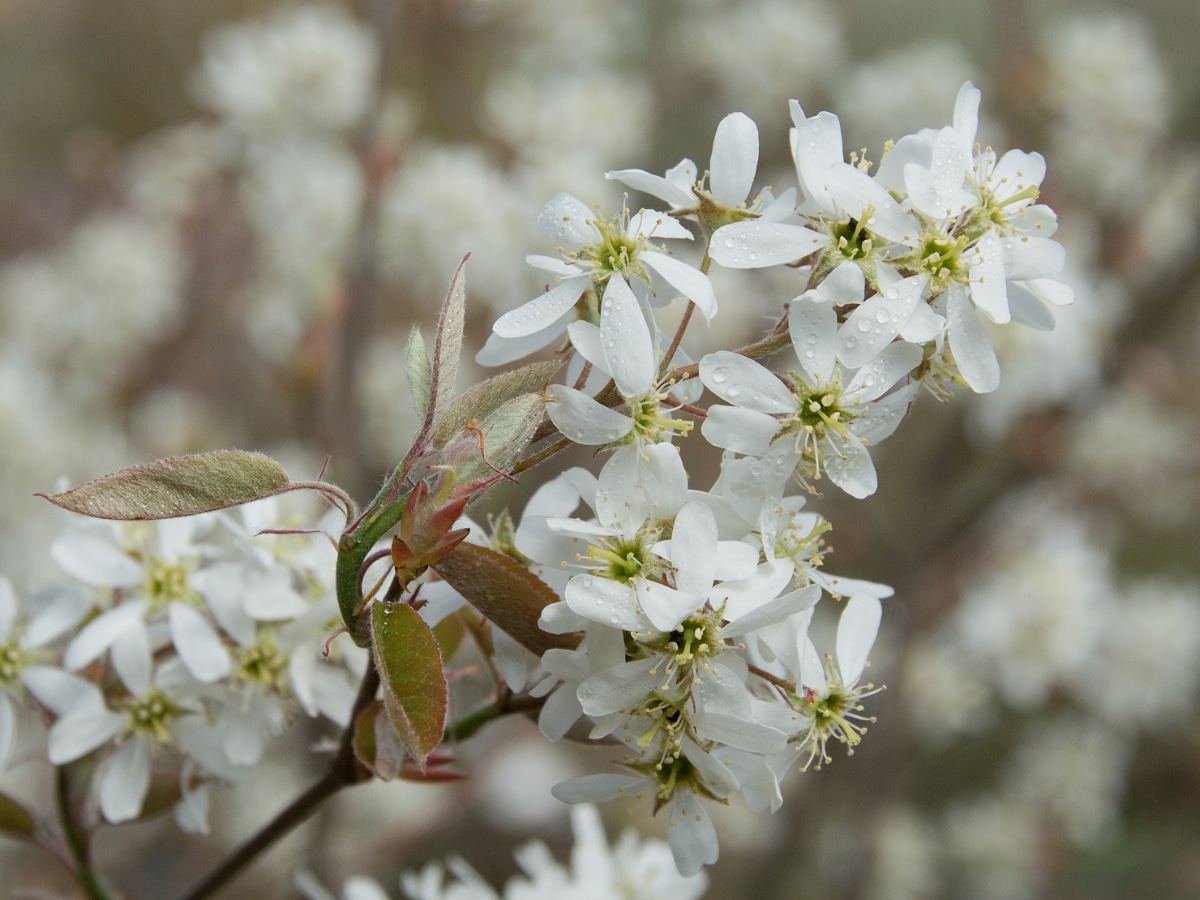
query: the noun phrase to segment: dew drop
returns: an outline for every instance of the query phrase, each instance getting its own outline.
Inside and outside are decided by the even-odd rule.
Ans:
[[[871,325],[869,321],[863,317],[858,320],[857,326],[859,331],[865,333],[871,329]]]
[[[809,359],[813,359],[816,355],[814,350],[811,348],[807,348],[804,353],[805,358]]]
[[[728,380],[730,373],[728,368],[724,366],[720,366],[712,371],[711,377],[714,382],[720,384]]]
[[[881,324],[888,322],[890,319],[890,313],[887,309],[881,308],[876,311],[875,316],[876,321]]]
[[[734,238],[726,237],[723,242],[726,248],[731,249],[735,246],[735,241],[732,239]]]

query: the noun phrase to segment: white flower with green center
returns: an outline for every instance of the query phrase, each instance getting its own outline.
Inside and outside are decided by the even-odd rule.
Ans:
[[[562,434],[575,442],[588,445],[633,443],[638,444],[657,443],[667,439],[672,432],[687,433],[693,428],[691,421],[674,419],[664,407],[668,394],[656,381],[657,358],[652,337],[640,305],[627,285],[621,280],[613,282],[605,293],[600,327],[584,322],[573,323],[569,330],[573,343],[584,359],[611,376],[624,401],[626,412],[605,406],[583,392],[564,385],[551,385],[548,391],[551,400],[546,413]]]
[[[578,250],[563,253],[564,259],[535,255],[527,257],[527,262],[555,276],[557,284],[539,297],[501,316],[492,326],[496,336],[506,339],[522,339],[554,327],[589,293],[601,299],[613,283],[639,280],[650,286],[655,274],[697,305],[708,321],[716,312],[716,298],[707,275],[668,254],[653,239],[692,239],[691,233],[667,213],[646,209],[630,216],[627,210],[613,220],[605,220],[576,197],[560,192],[539,215],[539,226],[552,238],[580,246]],[[603,323],[603,308],[598,315]]]
[[[188,670],[200,681],[212,682],[229,673],[231,665],[228,651],[203,612],[204,604],[195,584],[198,569],[208,550],[195,541],[213,520],[209,517],[196,516],[128,527],[123,533],[111,529],[87,527],[69,530],[50,547],[55,560],[69,574],[89,586],[121,592],[122,601],[87,624],[67,647],[62,665],[74,671],[93,662],[132,630],[146,631],[149,622],[165,616],[172,642]]]
[[[8,578],[0,574],[0,772],[4,767],[15,741],[15,713],[12,705],[24,702],[27,692],[51,707],[61,700],[67,702],[71,694],[70,677],[56,668],[45,664],[51,657],[46,646],[75,628],[93,605],[84,591],[56,587],[40,597],[41,610],[32,617],[27,615]]]
[[[806,483],[819,478],[822,471],[851,496],[862,498],[875,492],[878,478],[865,445],[890,436],[906,411],[917,386],[907,385],[887,396],[882,396],[921,362],[921,348],[905,342],[892,342],[874,361],[858,370],[844,386],[842,370],[835,358],[836,313],[829,305],[801,298],[792,304],[789,317],[801,370],[782,377],[751,360],[730,351],[718,351],[701,359],[699,376],[707,388],[734,406],[711,405],[702,429],[704,436],[715,446],[771,461],[762,490],[765,496],[780,496],[787,478],[799,467],[801,480]]]
[[[830,657],[821,658],[811,640],[806,637],[801,655],[798,690],[791,700],[794,706],[807,720],[807,726],[794,741],[799,751],[808,748],[809,754],[805,769],[816,762],[817,766],[829,761],[828,746],[830,741],[841,742],[852,753],[872,719],[863,715],[861,700],[882,690],[869,683],[859,683],[878,632],[882,610],[879,598],[859,594],[847,602],[839,622],[836,640],[836,662]]]
[[[708,171],[699,177],[696,164],[686,158],[662,177],[637,169],[609,172],[605,176],[667,201],[673,216],[697,219],[704,234],[710,236],[708,253],[717,264],[733,268],[758,268],[797,261],[824,246],[829,239],[794,222],[795,202],[794,188],[776,199],[768,191],[750,199],[759,153],[758,129],[751,119],[741,112],[728,115],[720,122],[715,133]]]
[[[668,840],[678,872],[686,877],[696,874],[703,866],[716,863],[719,853],[716,831],[699,800],[702,795],[721,802],[738,789],[736,780],[720,761],[688,739],[666,758],[654,753],[627,761],[622,765],[631,771],[632,775],[602,774],[584,776],[555,786],[551,792],[561,801],[573,804],[603,802],[622,797],[631,798],[639,803],[651,803],[656,811],[670,805]]]
[[[198,695],[203,688],[175,659],[154,669],[144,630],[129,630],[112,648],[112,663],[124,692],[108,703],[95,683],[69,675],[75,683],[74,697],[56,710],[62,715],[49,730],[47,756],[53,765],[63,765],[105,747],[101,763],[96,772],[101,812],[107,821],[116,823],[138,818],[149,788],[153,757],[164,754],[189,756],[226,770],[229,764],[212,756],[207,724]]]

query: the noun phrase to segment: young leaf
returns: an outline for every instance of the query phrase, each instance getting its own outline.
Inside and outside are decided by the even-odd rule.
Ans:
[[[404,604],[374,603],[371,612],[371,624],[375,661],[384,690],[384,708],[405,749],[419,767],[423,767],[429,755],[440,743],[444,730],[448,704],[448,692],[437,643],[430,628],[413,608]]]
[[[0,793],[0,834],[17,838],[29,839],[33,837],[37,827],[34,818],[20,803],[4,793]]]
[[[282,492],[289,484],[289,478],[281,466],[265,454],[236,450],[220,450],[206,453],[168,458],[118,471],[59,494],[38,494],[62,509],[101,519],[142,520],[182,517],[231,507]]]
[[[413,324],[405,352],[405,363],[411,401],[418,417],[423,421],[428,414],[432,391],[432,372],[424,340],[418,325]]]
[[[464,268],[468,257],[463,257],[453,277],[439,319],[431,372],[430,402],[421,431],[421,440],[428,436],[439,417],[447,411],[453,398],[463,337],[465,309],[465,277]]]
[[[542,631],[537,624],[544,607],[559,600],[556,593],[528,569],[509,557],[492,549],[464,542],[433,565],[434,570],[469,601],[476,609],[513,638],[538,656],[553,648],[573,649],[579,644],[580,636],[576,634],[557,635]]]
[[[433,438],[434,447],[441,450],[463,426],[471,420],[482,421],[507,402],[525,394],[540,392],[546,388],[551,377],[562,365],[561,361],[552,360],[533,363],[493,377],[470,389],[455,401],[440,422]]]
[[[468,422],[459,433],[455,441],[447,447],[443,455],[444,464],[454,470],[456,483],[461,485],[492,477],[511,468],[528,445],[544,417],[545,400],[541,394],[529,393],[508,401],[497,409],[481,423]]]

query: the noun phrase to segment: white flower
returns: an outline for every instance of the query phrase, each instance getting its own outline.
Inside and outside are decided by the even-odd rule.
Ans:
[[[829,655],[822,660],[811,640],[806,637],[802,651],[798,686],[804,689],[796,708],[809,719],[799,747],[807,745],[810,749],[806,767],[816,761],[818,766],[831,760],[826,746],[831,739],[845,744],[851,755],[866,729],[862,723],[873,722],[872,718],[862,716],[861,699],[878,692],[873,684],[858,684],[878,632],[882,611],[879,599],[868,595],[851,597],[844,607],[837,631],[836,646],[836,663]]]
[[[798,342],[802,373],[789,373],[786,383],[764,367],[736,353],[720,350],[701,359],[700,378],[709,389],[735,406],[712,405],[702,428],[704,436],[716,446],[772,461],[774,465],[764,476],[763,495],[780,494],[786,479],[799,464],[804,479],[818,479],[822,470],[849,495],[860,498],[874,494],[878,479],[865,444],[886,438],[898,425],[916,388],[910,384],[882,400],[882,395],[921,361],[920,347],[903,342],[894,343],[843,386],[841,369],[834,361],[832,334],[836,322],[831,307],[799,300],[792,307],[792,321],[820,319],[814,327],[802,326],[809,334],[825,336],[811,347],[805,338]],[[813,358],[807,358],[806,350],[814,350]],[[800,333],[800,325],[794,325],[793,334]]]
[[[62,568],[81,581],[92,586],[126,591],[128,598],[88,623],[67,647],[62,664],[69,669],[78,669],[90,663],[132,631],[146,632],[148,619],[166,616],[170,638],[185,665],[198,680],[212,682],[227,675],[230,669],[230,658],[219,636],[200,610],[200,595],[193,583],[194,573],[208,550],[194,541],[214,520],[210,517],[195,517],[166,520],[125,530],[126,543],[122,546],[115,531],[104,528],[79,528],[67,532],[51,546],[52,554]]]
[[[378,62],[378,46],[371,33],[335,6],[307,5],[276,11],[266,23],[245,23],[222,27],[207,37],[202,69],[197,80],[197,90],[203,100],[246,130],[265,135],[301,128],[346,129],[360,122],[370,100]]]
[[[691,239],[691,233],[667,214],[651,210],[643,210],[633,215],[624,212],[613,220],[605,220],[575,197],[561,192],[549,202],[539,217],[539,226],[552,238],[581,246],[564,260],[542,256],[529,256],[528,262],[556,276],[557,284],[551,290],[499,318],[493,326],[495,334],[504,338],[527,337],[554,325],[577,304],[586,291],[595,290],[599,296],[614,279],[627,281],[635,277],[650,285],[652,272],[664,279],[675,289],[696,303],[708,320],[716,313],[716,303],[711,284],[706,275],[671,256],[651,242],[651,238],[674,238]]]

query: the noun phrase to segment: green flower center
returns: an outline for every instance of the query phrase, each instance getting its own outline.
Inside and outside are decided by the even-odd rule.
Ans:
[[[18,679],[20,673],[30,662],[29,656],[19,645],[15,639],[0,646],[0,686],[16,688],[19,686]]]
[[[268,691],[278,694],[286,693],[287,682],[288,656],[282,652],[272,637],[268,635],[263,637],[255,644],[241,649],[237,656],[237,670],[236,677],[240,682],[258,684]]]
[[[126,730],[132,734],[149,734],[160,743],[165,744],[171,741],[169,724],[180,712],[167,695],[158,689],[143,698],[132,698],[125,702]]]

